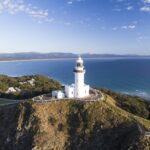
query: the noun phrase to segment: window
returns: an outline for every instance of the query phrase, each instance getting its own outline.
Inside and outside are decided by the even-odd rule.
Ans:
[[[82,67],[82,64],[81,63],[77,63],[77,67]]]

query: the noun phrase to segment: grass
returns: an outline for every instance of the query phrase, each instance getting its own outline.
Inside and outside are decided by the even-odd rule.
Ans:
[[[146,119],[150,119],[150,108],[149,110],[150,103],[144,99],[140,97],[127,95],[119,93],[117,93],[107,89],[101,89],[103,92],[111,97],[115,100],[117,106],[128,112],[129,112],[140,117],[142,117]]]
[[[39,75],[28,76],[16,77],[12,77],[0,75],[0,98],[15,99],[21,100],[22,99],[27,99],[32,98],[39,95],[44,94],[51,93],[51,91],[58,89],[62,89],[62,85],[57,81],[52,79],[45,76]],[[20,91],[17,91],[13,93],[8,93],[6,92],[10,86],[11,87],[12,87],[20,89]],[[32,85],[28,82],[33,79],[34,79],[34,83]]]

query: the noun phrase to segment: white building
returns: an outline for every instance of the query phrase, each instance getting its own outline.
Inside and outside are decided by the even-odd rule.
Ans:
[[[70,85],[66,85],[65,88],[65,93],[64,93],[61,91],[54,91],[52,92],[52,96],[60,99],[65,97],[66,96],[68,98],[81,98],[88,97],[89,95],[90,86],[85,84],[84,81],[84,76],[86,71],[85,71],[83,59],[81,57],[77,57],[79,58],[76,61],[76,63],[74,69],[75,83]]]
[[[52,93],[52,97],[54,97],[58,99],[61,99],[65,97],[65,95],[62,91],[58,90],[59,91],[53,91]]]
[[[16,87],[9,87],[7,91],[5,93],[9,94],[10,93],[22,92],[20,91],[22,90]]]
[[[76,64],[74,70],[75,82],[74,84],[65,86],[65,91],[66,97],[71,98],[82,98],[87,97],[89,96],[89,92],[90,86],[85,84],[84,81],[85,72],[86,72],[84,67],[83,60],[81,57],[78,57],[77,61],[76,59]]]

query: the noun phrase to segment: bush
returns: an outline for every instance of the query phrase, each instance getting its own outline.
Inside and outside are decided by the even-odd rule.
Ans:
[[[54,118],[50,116],[48,120],[50,124],[54,126],[56,124],[57,120]]]
[[[32,76],[14,77],[10,77],[2,75],[0,75],[0,96],[1,98],[18,99],[27,99],[32,98],[39,95],[44,94],[50,93],[52,90],[61,89],[62,89],[62,85],[58,82],[45,76],[37,75]],[[19,88],[21,90],[20,92],[10,93],[7,94],[6,92],[9,87]],[[35,80],[34,85],[31,85],[28,81],[30,80],[33,79]],[[23,83],[20,83],[21,82]]]
[[[106,89],[101,89],[102,91],[103,92],[109,95],[115,99],[113,100],[116,100],[118,106],[127,111],[134,114],[135,115],[148,119],[149,119],[150,113],[149,106],[149,102],[145,100],[140,97],[127,95],[114,92],[110,90]]]

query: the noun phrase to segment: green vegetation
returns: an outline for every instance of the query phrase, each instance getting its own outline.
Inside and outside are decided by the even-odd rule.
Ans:
[[[55,125],[57,122],[58,121],[54,118],[50,116],[48,120],[50,121],[48,122],[52,125]]]
[[[9,77],[4,75],[0,75],[0,98],[17,99],[26,99],[30,98],[43,94],[50,93],[52,90],[61,89],[62,87],[60,83],[56,81],[45,76],[38,75],[32,76],[14,77]],[[7,91],[10,87],[17,88],[16,92],[7,92]]]
[[[147,101],[140,97],[135,96],[131,96],[123,94],[117,93],[107,89],[101,89],[104,93],[109,95],[115,99],[117,105],[123,109],[138,116],[148,119],[150,119],[150,103]]]

